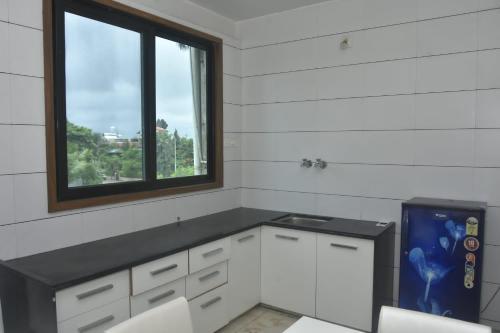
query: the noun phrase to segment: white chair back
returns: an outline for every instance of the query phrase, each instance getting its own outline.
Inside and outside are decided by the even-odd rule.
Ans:
[[[188,302],[183,296],[172,301],[142,313],[105,331],[105,333],[193,333],[192,322]]]
[[[486,326],[449,318],[445,317],[397,308],[383,306],[380,313],[378,328],[378,333],[452,333],[491,333],[492,329]]]

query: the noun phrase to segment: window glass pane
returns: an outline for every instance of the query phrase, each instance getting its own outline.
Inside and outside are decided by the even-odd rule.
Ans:
[[[142,132],[141,37],[139,33],[65,12],[66,80],[67,150],[69,187],[83,186],[141,180],[144,178]]]
[[[156,37],[156,113],[157,179],[191,176],[207,174],[207,126],[206,69],[206,51],[161,38]]]

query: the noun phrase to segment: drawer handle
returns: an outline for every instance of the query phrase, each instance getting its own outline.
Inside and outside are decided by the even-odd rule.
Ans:
[[[359,248],[356,246],[348,245],[335,243],[331,243],[332,248],[333,247],[347,249],[352,250],[356,250]]]
[[[215,271],[199,278],[199,281],[202,282],[212,278],[219,275],[220,273],[220,271]]]
[[[165,272],[170,271],[178,267],[178,265],[176,264],[175,264],[155,270],[150,272],[151,275],[154,276]]]
[[[83,333],[98,327],[114,320],[116,318],[112,315],[108,315],[110,316],[105,317],[87,325],[81,327],[77,329],[79,333]]]
[[[217,249],[204,253],[202,256],[205,258],[215,255],[223,251],[223,248],[217,248]]]
[[[276,234],[275,237],[281,239],[296,241],[297,241],[300,239],[297,237],[288,236],[284,235]]]
[[[78,300],[82,300],[89,297],[99,294],[108,290],[111,290],[114,286],[113,284],[109,284],[104,286],[85,292],[77,295],[76,296]]]
[[[205,309],[218,302],[222,300],[222,298],[221,297],[217,297],[205,303],[200,306],[203,309]]]
[[[157,302],[161,300],[171,296],[175,294],[175,290],[170,290],[166,292],[156,296],[148,300],[149,303],[152,304]]]
[[[241,243],[247,241],[255,237],[255,235],[250,235],[243,237],[237,240]]]

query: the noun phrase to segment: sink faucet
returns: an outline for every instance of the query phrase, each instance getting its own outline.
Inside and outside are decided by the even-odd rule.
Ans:
[[[313,163],[311,160],[304,158],[303,158],[300,165],[303,168],[308,168],[312,167]]]
[[[314,166],[315,168],[324,169],[327,167],[327,162],[322,160],[323,159],[317,158],[315,162],[314,161]]]

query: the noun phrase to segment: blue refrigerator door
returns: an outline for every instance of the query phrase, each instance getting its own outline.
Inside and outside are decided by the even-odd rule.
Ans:
[[[474,322],[479,322],[482,251],[483,241],[482,237],[484,224],[482,211],[451,210],[437,209],[432,207],[404,206],[403,213],[400,275],[399,307]]]

